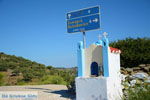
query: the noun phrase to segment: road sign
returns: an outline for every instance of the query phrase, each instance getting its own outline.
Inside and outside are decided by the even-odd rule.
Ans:
[[[100,27],[99,11],[99,6],[95,6],[97,7],[88,8],[72,12],[67,13],[67,29],[68,33],[83,32],[96,29],[99,29]]]

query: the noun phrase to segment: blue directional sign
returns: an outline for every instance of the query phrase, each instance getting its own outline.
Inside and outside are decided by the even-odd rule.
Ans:
[[[72,33],[79,32],[87,31],[97,29],[101,28],[100,27],[99,11],[99,6],[94,7],[90,8],[89,8],[77,11],[67,13],[67,29],[68,33]]]

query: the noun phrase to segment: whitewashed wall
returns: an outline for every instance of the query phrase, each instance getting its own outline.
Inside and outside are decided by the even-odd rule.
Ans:
[[[97,77],[89,78],[91,77],[87,78],[78,78],[80,77],[76,78],[76,99],[79,100],[107,100],[107,89],[106,87],[107,83],[106,78],[101,78],[103,77],[99,78]]]
[[[109,100],[112,100],[110,98],[114,97],[116,94],[116,98],[118,98],[122,96],[123,95],[122,92],[121,82],[120,73],[120,53],[110,52],[110,48],[109,50],[109,54],[108,52],[109,56],[109,71],[110,75],[109,73],[109,79],[110,83],[107,83],[107,88],[109,96]]]
[[[85,49],[85,75],[86,77],[90,77],[91,73],[91,69],[90,69],[92,62],[97,62],[99,66],[102,66],[102,48],[103,47],[99,46],[93,44],[91,45],[90,46],[90,47]]]
[[[76,99],[79,100],[121,100],[121,97],[122,93],[116,83],[116,80],[112,79],[114,78],[105,77],[101,77],[83,78],[85,77],[79,78],[80,77],[76,78]]]
[[[110,77],[119,77],[120,73],[120,53],[111,53],[109,48],[109,54],[108,52],[109,58],[109,62],[108,60],[109,66],[109,73]]]

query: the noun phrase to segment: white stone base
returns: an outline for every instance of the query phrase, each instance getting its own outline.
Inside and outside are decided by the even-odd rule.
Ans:
[[[116,78],[112,78],[108,77],[110,78],[102,77],[88,77],[90,78],[77,77],[75,81],[76,81],[76,100],[121,100],[122,94],[121,84],[121,80]]]

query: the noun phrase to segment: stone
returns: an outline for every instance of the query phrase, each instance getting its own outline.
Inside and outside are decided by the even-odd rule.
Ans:
[[[138,65],[141,67],[145,67],[147,65],[143,64]]]
[[[128,82],[125,82],[124,84],[124,88],[127,89],[131,86]]]
[[[150,80],[150,76],[149,77],[148,75],[147,80]]]
[[[138,71],[142,69],[139,67],[133,67],[133,71]]]
[[[125,70],[121,70],[121,72],[120,70],[121,74],[127,75],[129,73]]]
[[[150,83],[150,80],[145,80],[147,81],[143,81],[146,83]]]
[[[121,67],[121,70],[127,70],[123,67]]]
[[[132,75],[133,80],[134,78],[143,79],[149,76],[148,75],[148,74],[143,72],[139,72]]]
[[[126,68],[126,72],[127,70],[128,74],[132,74],[133,73],[133,69],[131,68]]]
[[[142,68],[144,72],[150,72],[150,68],[148,67],[144,67]]]
[[[134,70],[131,68],[127,68],[125,69],[129,72],[132,72]]]
[[[132,80],[131,82],[130,80],[130,85],[133,86],[136,84],[136,80]]]
[[[143,82],[140,80],[136,80],[136,84],[141,85]]]
[[[128,75],[120,74],[120,77],[122,81],[125,81],[125,79],[127,76]]]
[[[150,83],[150,75],[149,78],[148,76],[144,82],[146,83]]]

